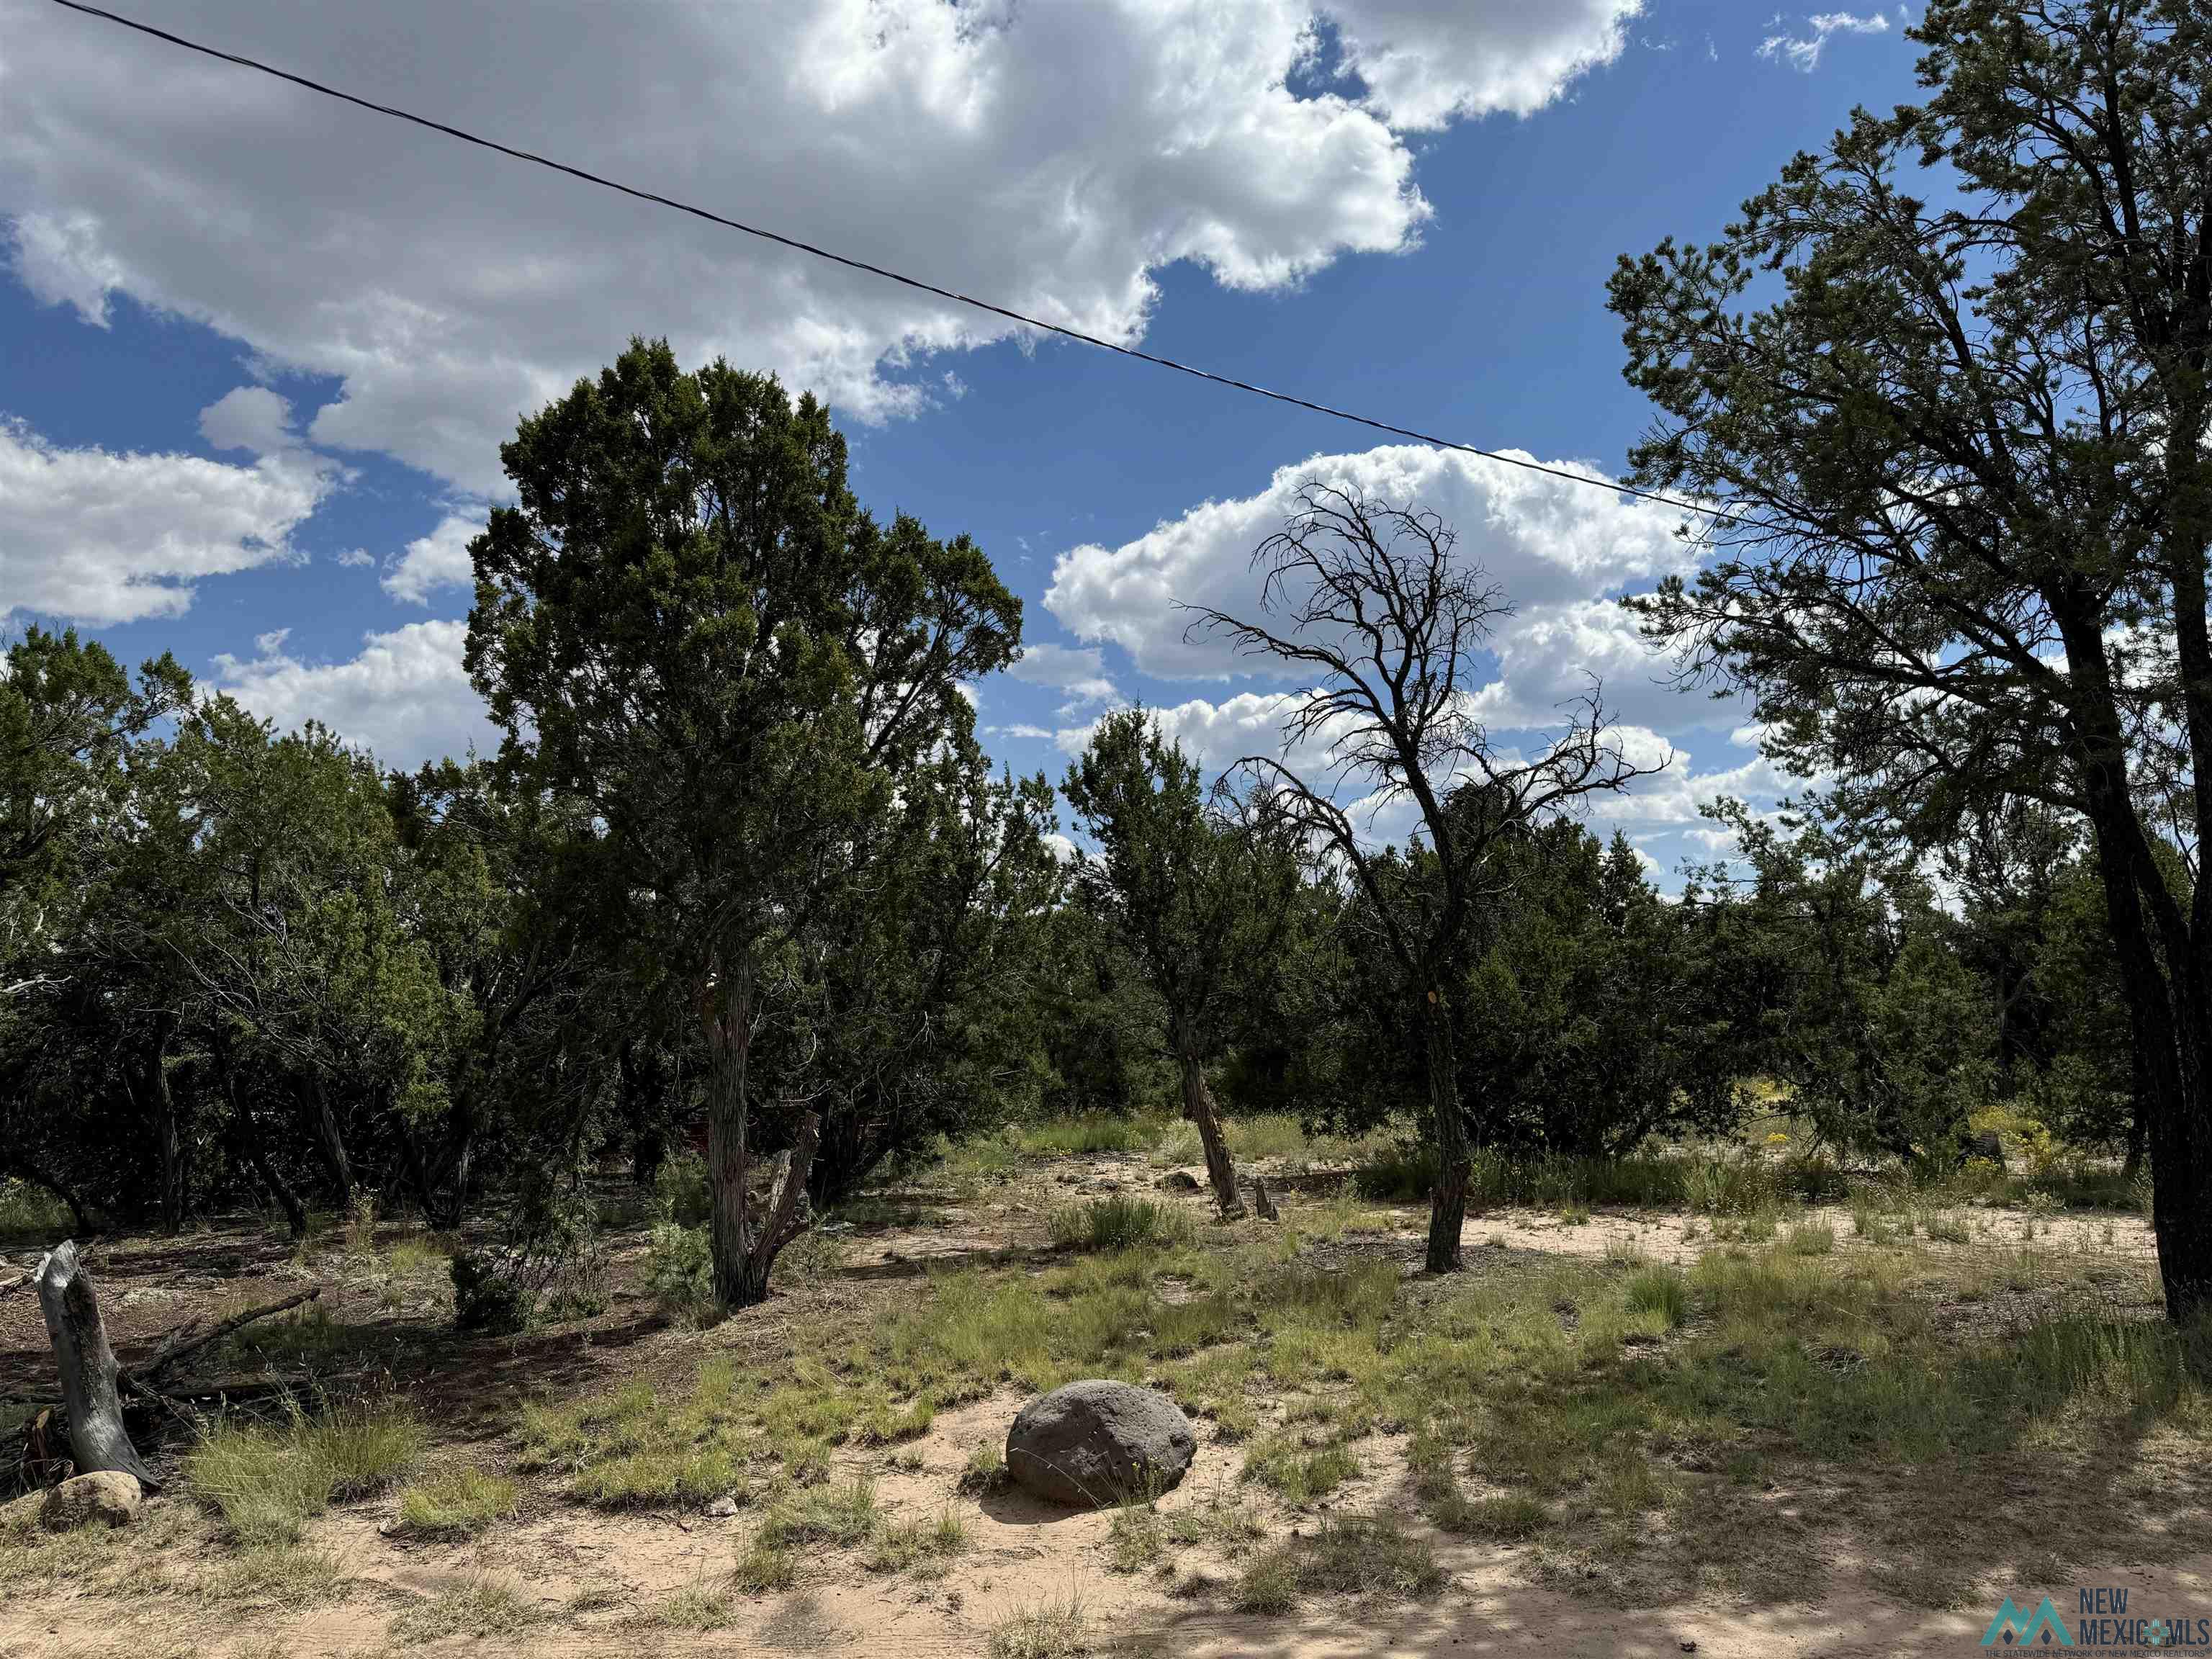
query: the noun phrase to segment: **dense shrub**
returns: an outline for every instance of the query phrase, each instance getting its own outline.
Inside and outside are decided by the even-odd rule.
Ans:
[[[654,1175],[655,1210],[662,1219],[687,1228],[703,1225],[711,1216],[712,1200],[705,1161],[698,1153],[687,1150],[664,1161]]]
[[[646,1267],[646,1284],[657,1305],[672,1318],[702,1324],[714,1310],[709,1239],[704,1226],[685,1226],[669,1220],[655,1225],[651,1231]]]
[[[512,1334],[526,1328],[536,1309],[537,1296],[501,1253],[481,1249],[467,1249],[455,1252],[450,1262],[457,1328],[465,1332],[493,1334]]]

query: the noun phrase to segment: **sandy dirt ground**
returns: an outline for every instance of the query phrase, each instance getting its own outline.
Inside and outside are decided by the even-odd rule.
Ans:
[[[734,1599],[727,1628],[691,1632],[653,1623],[653,1611],[686,1589],[723,1589],[755,1518],[598,1512],[534,1490],[519,1517],[469,1544],[424,1543],[398,1527],[395,1498],[340,1508],[315,1524],[308,1541],[335,1556],[346,1578],[342,1601],[309,1609],[231,1610],[158,1589],[130,1599],[50,1585],[0,1591],[0,1657],[156,1659],[183,1653],[234,1659],[398,1653],[389,1624],[410,1602],[488,1576],[515,1589],[542,1616],[493,1636],[430,1644],[428,1651],[514,1656],[804,1653],[913,1656],[984,1656],[1000,1621],[1050,1601],[1080,1604],[1097,1652],[1273,1659],[1385,1659],[1385,1656],[1682,1655],[1723,1659],[1974,1652],[1999,1601],[2054,1595],[2069,1613],[2076,1585],[2126,1587],[2136,1606],[2212,1617],[2212,1539],[2175,1538],[2163,1561],[2075,1560],[2065,1584],[2014,1582],[2019,1562],[1994,1561],[1970,1599],[1949,1612],[1902,1606],[1880,1594],[1847,1522],[1821,1530],[1834,1550],[1818,1605],[1746,1606],[1717,1601],[1624,1609],[1530,1571],[1529,1549],[1434,1534],[1416,1511],[1400,1440],[1377,1435],[1360,1445],[1364,1473],[1313,1513],[1259,1507],[1278,1534],[1339,1511],[1395,1510],[1433,1541],[1450,1587],[1433,1601],[1375,1607],[1345,1601],[1277,1617],[1238,1615],[1224,1599],[1177,1600],[1159,1572],[1116,1575],[1106,1565],[1110,1514],[1071,1514],[1008,1491],[976,1499],[951,1496],[971,1449],[1002,1438],[1020,1400],[1008,1392],[939,1413],[925,1438],[892,1451],[838,1453],[835,1474],[869,1474],[892,1513],[930,1520],[951,1501],[965,1518],[973,1546],[939,1578],[870,1575],[851,1562],[808,1561],[791,1591]],[[1041,1203],[1070,1190],[1152,1188],[1159,1172],[1133,1159],[1097,1158],[1039,1193],[939,1200],[927,1223],[858,1234],[836,1279],[707,1334],[664,1329],[627,1295],[599,1319],[517,1341],[461,1345],[403,1297],[354,1289],[294,1260],[288,1244],[246,1230],[95,1247],[90,1257],[125,1363],[185,1317],[259,1300],[320,1278],[332,1317],[387,1330],[393,1377],[427,1389],[444,1459],[507,1466],[515,1401],[639,1375],[682,1376],[717,1347],[772,1355],[788,1322],[860,1320],[933,1267],[1036,1255]],[[1465,1237],[1475,1273],[1490,1249],[1692,1261],[1714,1243],[1710,1224],[1684,1217],[1600,1213],[1583,1222],[1520,1210],[1472,1217]],[[2092,1254],[2141,1267],[2151,1248],[2141,1221],[1976,1212],[1974,1245]],[[26,1287],[0,1297],[0,1395],[50,1387],[51,1363],[33,1297]],[[1203,1424],[1198,1462],[1162,1513],[1236,1489],[1243,1449],[1215,1443]],[[1419,1216],[1378,1206],[1361,1236],[1414,1259]],[[167,1564],[176,1583],[212,1569],[214,1547],[188,1496],[153,1500],[191,1511],[203,1541]],[[1236,1565],[1206,1550],[1170,1550],[1170,1574],[1234,1579]],[[1835,1493],[1766,1493],[1778,1528]],[[1825,1218],[1850,1249],[1850,1214]],[[2027,1515],[2016,1528],[2026,1556],[2035,1533]]]

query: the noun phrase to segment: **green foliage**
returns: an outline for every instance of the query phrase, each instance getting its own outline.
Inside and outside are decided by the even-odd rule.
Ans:
[[[1327,1518],[1311,1537],[1289,1539],[1258,1556],[1246,1569],[1238,1589],[1237,1606],[1243,1611],[1267,1613],[1287,1612],[1306,1595],[1350,1595],[1380,1601],[1428,1599],[1441,1592],[1449,1579],[1426,1541],[1405,1533],[1392,1517],[1379,1514]]]
[[[645,1285],[658,1307],[674,1319],[696,1324],[707,1323],[715,1310],[709,1249],[705,1227],[663,1221],[651,1230],[645,1273]]]
[[[419,1456],[426,1443],[423,1429],[410,1411],[397,1400],[336,1406],[313,1416],[295,1405],[276,1425],[223,1420],[209,1431],[185,1460],[185,1475],[194,1493],[219,1512],[233,1535],[248,1544],[289,1543],[330,1504],[374,1496],[396,1483]]]
[[[821,1190],[834,1198],[883,1158],[963,1120],[975,1096],[959,1083],[992,1017],[993,975],[1009,970],[1000,923],[1037,907],[1058,878],[1042,837],[1051,826],[1047,788],[994,780],[973,739],[974,713],[958,689],[1012,659],[1021,611],[970,540],[936,540],[909,517],[884,526],[859,507],[847,485],[845,446],[819,403],[719,362],[685,374],[665,343],[637,342],[599,376],[523,422],[501,453],[519,505],[496,509],[471,550],[479,581],[466,662],[507,738],[502,758],[532,787],[589,810],[604,900],[687,1021],[707,1016],[708,1091],[723,1117],[760,1115],[748,1139],[764,1152],[795,1136],[792,1115],[763,1114],[745,1092],[762,1077],[811,1075],[804,1093],[824,1100]],[[732,1304],[761,1296],[779,1238],[747,1243],[744,1260],[715,1261],[716,1291]],[[751,1239],[739,1183],[714,1193],[732,1212],[713,1237]],[[976,991],[968,1019],[944,1018],[953,989]],[[778,1013],[755,1045],[758,1014]]]
[[[1688,1285],[1679,1273],[1670,1268],[1655,1267],[1640,1269],[1630,1278],[1625,1288],[1628,1306],[1636,1310],[1658,1314],[1668,1327],[1680,1327],[1688,1320],[1692,1304]]]
[[[1267,1005],[1279,980],[1285,931],[1299,912],[1293,901],[1302,880],[1297,842],[1291,824],[1256,794],[1249,803],[1208,799],[1197,765],[1144,709],[1108,714],[1066,775],[1061,790],[1097,850],[1079,852],[1074,872],[1074,898],[1113,947],[1127,954],[1164,1011],[1165,1036],[1187,1099],[1201,1100],[1206,1120],[1215,1116],[1206,1075],[1241,1016]]]
[[[65,1205],[49,1193],[15,1179],[0,1179],[0,1239],[11,1243],[52,1244],[69,1234],[72,1219]]]
[[[1170,1248],[1188,1244],[1195,1238],[1196,1226],[1188,1211],[1171,1203],[1117,1194],[1079,1204],[1056,1206],[1047,1217],[1048,1236],[1055,1247],[1118,1251],[1144,1246]]]
[[[704,1158],[688,1149],[663,1161],[655,1173],[653,1182],[655,1210],[661,1219],[685,1228],[702,1227],[711,1215],[711,1197]]]
[[[536,1298],[531,1289],[492,1252],[465,1249],[456,1252],[450,1261],[457,1328],[464,1331],[493,1334],[508,1334],[526,1329],[535,1310]]]
[[[1622,322],[1627,375],[1661,413],[1632,456],[1636,483],[1726,505],[1706,531],[1697,573],[1633,601],[1655,642],[1679,648],[1690,669],[1753,700],[1767,755],[1802,776],[1823,775],[1822,815],[1838,834],[1812,847],[1738,827],[1772,905],[1780,1012],[1803,1057],[1801,1097],[1832,1138],[1941,1159],[1954,1127],[2048,1038],[1992,1019],[1988,999],[2029,1018],[2051,836],[2086,823],[2129,1042],[2125,1073],[2109,1014],[2084,1022],[2055,1108],[2111,1133],[2124,1075],[2156,1172],[2169,1314],[2186,1321],[2212,1300],[2212,1243],[2191,1226],[2212,1163],[2203,1131],[2212,1036],[2202,1018],[2206,921],[2185,866],[2212,827],[2212,802],[2197,788],[2212,709],[2202,629],[2212,410],[2201,363],[2212,305],[2197,261],[2162,252],[2202,242],[2205,102],[2212,31],[2185,0],[2058,9],[1935,0],[1909,31],[1923,46],[1919,103],[1856,111],[1823,148],[1794,156],[1709,246],[1665,243],[1615,270],[1608,302]],[[1938,915],[1896,902],[1887,930],[1855,923],[1873,885],[1900,896],[1899,872],[1993,823],[2013,845],[1969,883],[1996,916],[1972,952],[1996,983],[1978,988]]]
[[[399,1495],[400,1519],[411,1531],[428,1535],[469,1536],[514,1513],[519,1491],[512,1479],[471,1468],[451,1472],[408,1487]]]

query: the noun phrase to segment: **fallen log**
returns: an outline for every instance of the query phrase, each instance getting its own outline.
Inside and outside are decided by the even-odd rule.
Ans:
[[[161,1484],[139,1456],[125,1425],[118,1385],[118,1367],[102,1322],[89,1278],[82,1270],[75,1243],[66,1240],[42,1259],[35,1274],[41,1308],[59,1370],[70,1441],[76,1474],[111,1471],[131,1474],[149,1491],[159,1491]]]
[[[321,1288],[319,1285],[282,1299],[234,1315],[204,1330],[194,1321],[172,1332],[146,1364],[125,1371],[121,1379],[125,1387],[138,1391],[156,1393],[155,1379],[187,1357],[249,1324],[319,1298]]]

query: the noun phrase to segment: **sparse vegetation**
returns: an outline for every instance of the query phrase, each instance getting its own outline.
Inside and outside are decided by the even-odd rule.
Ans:
[[[867,508],[854,490],[853,420],[957,399],[942,320],[851,327],[842,283],[805,289],[819,317],[672,318],[687,340],[772,340],[823,395],[638,337],[593,380],[545,382],[606,319],[457,239],[444,301],[374,257],[374,304],[311,294],[294,307],[345,347],[291,332],[96,244],[131,220],[49,167],[17,260],[39,299],[179,304],[184,333],[131,313],[94,355],[173,346],[234,314],[253,378],[177,432],[48,436],[0,416],[45,492],[0,623],[0,1294],[9,1296],[0,1476],[28,1490],[92,1462],[114,1391],[147,1479],[119,1524],[47,1534],[34,1490],[0,1513],[4,1639],[81,1659],[304,1651],[873,1650],[885,1632],[994,1659],[1468,1645],[1592,1602],[1621,1609],[1562,1636],[1697,1646],[1689,1631],[1828,1634],[1863,1650],[1974,1639],[1996,1595],[2190,1578],[2212,1498],[2212,647],[2203,636],[2212,535],[2210,29],[2188,0],[2047,9],[1932,0],[1899,16],[1918,55],[1913,103],[1870,96],[1718,230],[1618,261],[1604,297],[1652,419],[1621,480],[1455,456],[1324,458],[1125,546],[1061,551],[1042,642],[1002,550]],[[1157,97],[1070,128],[1090,149],[968,192],[1037,222],[975,243],[1105,259],[1130,333],[1182,265],[1244,289],[1409,240],[1438,129],[1484,101],[1405,97],[1376,65],[1425,59],[1401,18],[1297,23],[1206,68],[1202,120]],[[775,162],[908,143],[891,194],[988,162],[1067,78],[1057,8],[998,8],[789,37],[688,8],[666,109],[728,103]],[[316,503],[392,482],[343,452],[392,430],[392,385],[422,426],[410,458],[463,494],[361,593],[447,608],[368,645],[368,666],[437,656],[483,706],[373,709],[394,678],[296,663],[274,625],[203,685],[155,641],[136,672],[48,609],[140,642],[215,572],[337,546]],[[1196,1427],[1191,1468],[1061,1516],[1010,1476],[1001,1447],[1028,1401],[1080,1377],[1158,1389]],[[37,39],[9,82],[42,143],[88,109],[192,115],[194,143],[128,144],[193,225],[240,228],[194,178],[214,110],[285,155],[278,106],[129,94],[136,56],[72,76]],[[1749,765],[1687,771],[1647,817],[1671,725],[1614,684],[1554,703],[1550,683],[1640,634],[1726,698]],[[455,381],[459,289],[513,318],[498,384],[532,401],[496,454]],[[957,520],[1124,537],[1170,505],[969,503],[884,460],[866,471]],[[74,1232],[122,1370],[36,1312],[35,1251]],[[1079,38],[1103,68],[1188,69],[1190,25],[1100,9]],[[1536,122],[1622,34],[1565,22],[1547,75],[1503,75]],[[1182,199],[1264,153],[1330,204],[1274,190]],[[1097,282],[1017,270],[1001,287],[1102,316]],[[1129,695],[1216,671],[1252,678],[1158,713]],[[471,726],[495,734],[458,760],[365,748]],[[557,58],[629,88],[612,23]],[[1823,15],[1760,47],[1803,69],[1841,25]],[[198,514],[146,513],[130,477],[185,479]],[[378,227],[325,218],[298,247],[376,251]],[[659,287],[720,292],[709,264],[678,246]],[[221,479],[258,506],[203,545]],[[359,386],[291,370],[423,362]],[[897,228],[866,190],[828,207]],[[1139,606],[1189,630],[1148,649]],[[700,158],[647,131],[635,156]],[[1686,512],[1679,557],[1645,544]]]
[[[1377,1601],[1421,1599],[1438,1594],[1448,1579],[1428,1544],[1404,1532],[1395,1520],[1380,1514],[1328,1519],[1311,1537],[1292,1538],[1272,1547],[1248,1565],[1237,1589],[1237,1605],[1244,1611],[1266,1613],[1285,1613],[1308,1595],[1352,1595]]]
[[[1116,1250],[1142,1245],[1169,1247],[1189,1243],[1195,1237],[1195,1226],[1190,1213],[1176,1206],[1147,1199],[1115,1195],[1080,1204],[1056,1207],[1048,1218],[1048,1234],[1057,1247],[1099,1250]]]
[[[1069,1659],[1094,1651],[1090,1618],[1079,1597],[1072,1595],[1034,1607],[1000,1623],[992,1631],[988,1649],[989,1659]]]
[[[335,1404],[312,1413],[293,1402],[278,1423],[223,1422],[209,1431],[185,1462],[185,1476],[194,1493],[218,1510],[232,1535],[250,1545],[296,1541],[307,1523],[331,1504],[374,1496],[398,1483],[421,1455],[426,1434],[416,1414],[398,1401],[383,1401]]]
[[[428,1535],[469,1536],[514,1513],[519,1489],[512,1478],[471,1468],[451,1472],[408,1487],[400,1496],[400,1519],[410,1530]]]
[[[414,1644],[453,1638],[476,1639],[509,1636],[539,1621],[542,1615],[538,1603],[514,1580],[489,1574],[477,1574],[410,1602],[392,1620],[392,1634],[396,1639]]]

